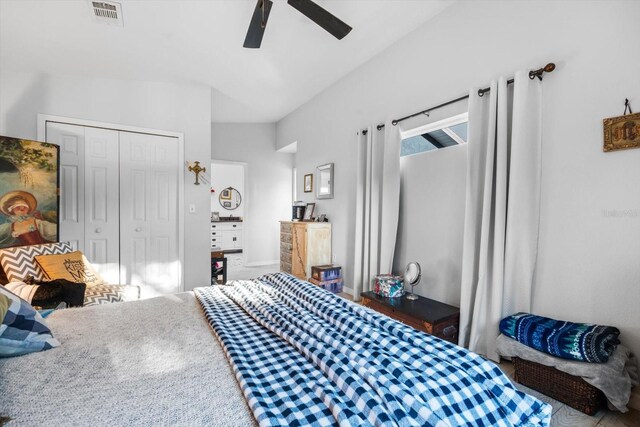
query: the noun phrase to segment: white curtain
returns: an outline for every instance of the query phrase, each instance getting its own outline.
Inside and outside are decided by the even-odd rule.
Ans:
[[[537,254],[540,200],[541,146],[541,86],[538,80],[530,80],[526,70],[516,73],[512,100],[505,77],[491,83],[489,94],[480,97],[475,89],[470,92],[469,109],[467,184],[461,291],[460,344],[493,360],[499,361],[495,342],[499,332],[499,322],[501,318],[514,312],[531,310],[531,297]]]
[[[388,123],[382,131],[372,126],[364,132],[358,132],[356,139],[357,148],[356,171],[356,208],[354,270],[354,300],[359,302],[361,292],[372,290],[375,276],[379,274],[391,273],[395,248],[399,214],[400,178],[400,129]]]

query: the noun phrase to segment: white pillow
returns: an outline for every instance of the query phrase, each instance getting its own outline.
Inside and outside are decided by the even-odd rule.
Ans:
[[[15,282],[11,282],[3,286],[9,291],[23,299],[31,304],[35,293],[38,288],[38,285],[30,285],[20,281]]]

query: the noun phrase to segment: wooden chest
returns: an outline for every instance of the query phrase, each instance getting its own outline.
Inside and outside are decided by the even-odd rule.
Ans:
[[[456,344],[458,341],[459,319],[460,315],[459,308],[430,299],[422,297],[415,301],[407,300],[406,297],[396,298],[387,298],[381,297],[372,292],[366,292],[361,294],[362,299],[361,304],[388,316],[405,324],[414,328]]]
[[[331,223],[307,222],[298,222],[280,221],[280,270],[293,275],[303,280],[307,280],[311,275],[311,267],[317,265],[327,264],[331,263]]]

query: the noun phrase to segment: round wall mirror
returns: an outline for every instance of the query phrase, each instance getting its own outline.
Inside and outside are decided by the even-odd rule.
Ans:
[[[242,199],[240,192],[236,189],[232,187],[227,188],[222,190],[219,195],[219,202],[222,207],[227,210],[235,210],[241,205]]]
[[[406,267],[404,277],[405,283],[408,283],[411,287],[411,293],[407,297],[408,300],[417,300],[418,296],[414,294],[413,289],[421,280],[421,268],[419,263],[415,262],[410,262]]]

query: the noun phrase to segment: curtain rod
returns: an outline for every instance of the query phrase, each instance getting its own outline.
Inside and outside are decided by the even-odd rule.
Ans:
[[[457,98],[416,113],[392,121],[392,125],[395,126],[402,121],[421,115],[425,115],[429,116],[430,111],[447,106],[454,103],[470,98],[468,94]],[[536,70],[529,71],[529,78],[533,79],[537,77],[542,82],[542,77],[545,72],[549,73],[555,70],[556,67],[554,63],[548,63],[547,65]],[[490,87],[478,90],[478,95],[482,97],[485,93],[490,91]],[[507,84],[513,84],[514,78],[507,80]],[[378,130],[380,130],[380,126],[378,126]]]
[[[376,128],[378,131],[382,130],[385,126],[385,124],[378,124],[376,127]],[[363,135],[366,135],[368,132],[368,130],[366,129],[362,129],[361,131]]]

